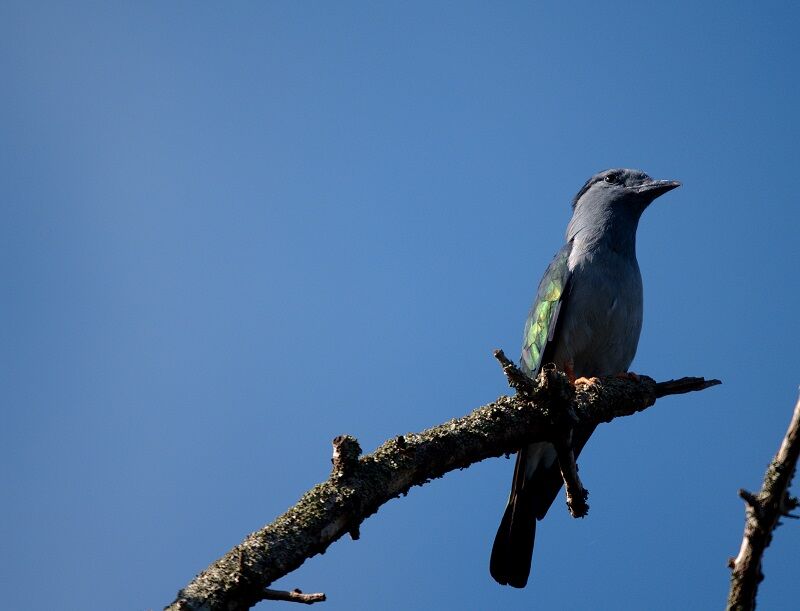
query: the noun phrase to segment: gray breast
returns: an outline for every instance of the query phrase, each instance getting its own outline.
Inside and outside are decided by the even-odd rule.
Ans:
[[[635,355],[642,324],[643,301],[641,276],[635,257],[624,257],[608,248],[570,260],[572,275],[572,288],[566,305],[554,356],[557,366],[569,365],[577,376],[593,376],[610,375],[627,371]]]

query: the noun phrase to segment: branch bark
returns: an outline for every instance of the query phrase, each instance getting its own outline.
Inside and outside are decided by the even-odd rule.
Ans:
[[[327,599],[324,593],[315,593],[307,594],[297,589],[290,591],[284,591],[265,589],[263,600],[276,600],[306,604],[313,604],[317,602],[323,602]]]
[[[761,564],[764,552],[772,540],[772,533],[779,524],[782,516],[796,518],[788,512],[798,507],[798,500],[789,495],[789,490],[800,453],[800,398],[796,405],[786,434],[777,453],[766,470],[761,489],[756,495],[740,488],[739,495],[746,503],[746,515],[744,533],[741,548],[737,557],[730,560],[729,565],[732,570],[731,583],[727,605],[728,611],[748,611],[755,608],[758,585],[763,579]]]
[[[547,367],[535,382],[522,379],[503,362],[504,370],[518,393],[513,397],[503,396],[467,415],[423,431],[399,436],[384,443],[372,454],[359,457],[360,448],[353,437],[342,436],[334,440],[334,467],[328,480],[312,488],[292,507],[270,524],[255,532],[196,577],[166,609],[170,611],[242,611],[271,596],[268,586],[297,568],[307,559],[324,552],[331,543],[348,533],[357,539],[359,525],[389,500],[406,494],[412,486],[425,484],[445,474],[488,458],[512,453],[527,443],[553,438],[566,428],[579,424],[594,424],[633,414],[654,404],[659,397],[706,388],[721,382],[694,377],[660,384],[645,375],[636,380],[611,377],[573,386],[563,373]]]

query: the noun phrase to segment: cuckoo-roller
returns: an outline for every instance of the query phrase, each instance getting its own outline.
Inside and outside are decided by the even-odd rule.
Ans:
[[[642,325],[643,305],[642,281],[635,251],[636,231],[641,214],[655,198],[681,185],[678,181],[654,180],[640,170],[612,169],[595,174],[583,186],[572,201],[573,214],[566,231],[566,242],[545,271],[524,328],[521,369],[534,379],[544,363],[553,363],[572,378],[614,375],[626,372],[635,355]],[[510,496],[493,545],[490,564],[491,576],[501,584],[520,588],[526,585],[530,571],[537,521],[544,517],[561,488],[562,480],[554,446],[547,442],[536,442],[523,447],[517,455]],[[594,430],[594,426],[573,429],[571,441],[576,457]]]

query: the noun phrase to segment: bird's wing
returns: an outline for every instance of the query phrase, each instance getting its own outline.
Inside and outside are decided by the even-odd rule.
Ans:
[[[557,325],[564,306],[566,296],[569,294],[570,284],[572,274],[567,265],[573,243],[569,242],[559,250],[545,272],[539,285],[537,293],[525,324],[521,360],[521,365],[526,374],[533,377],[537,374],[542,364],[551,359],[554,348],[554,340],[557,336]]]
[[[523,588],[527,582],[530,570],[537,520],[542,518],[558,493],[561,485],[561,476],[554,449],[549,442],[538,442],[524,447],[518,452],[510,496],[494,542],[490,563],[490,573],[499,583]],[[539,285],[536,296],[525,324],[520,368],[530,377],[535,377],[543,363],[552,361],[559,330],[558,323],[562,320],[570,289],[571,275],[567,262],[573,245],[569,242],[560,249],[548,267]]]

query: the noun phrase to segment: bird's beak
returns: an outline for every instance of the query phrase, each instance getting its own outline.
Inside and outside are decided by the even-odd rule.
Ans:
[[[658,197],[671,190],[681,186],[681,183],[677,181],[663,180],[651,180],[651,181],[640,186],[636,190],[637,193],[642,194],[648,194],[653,199]]]

